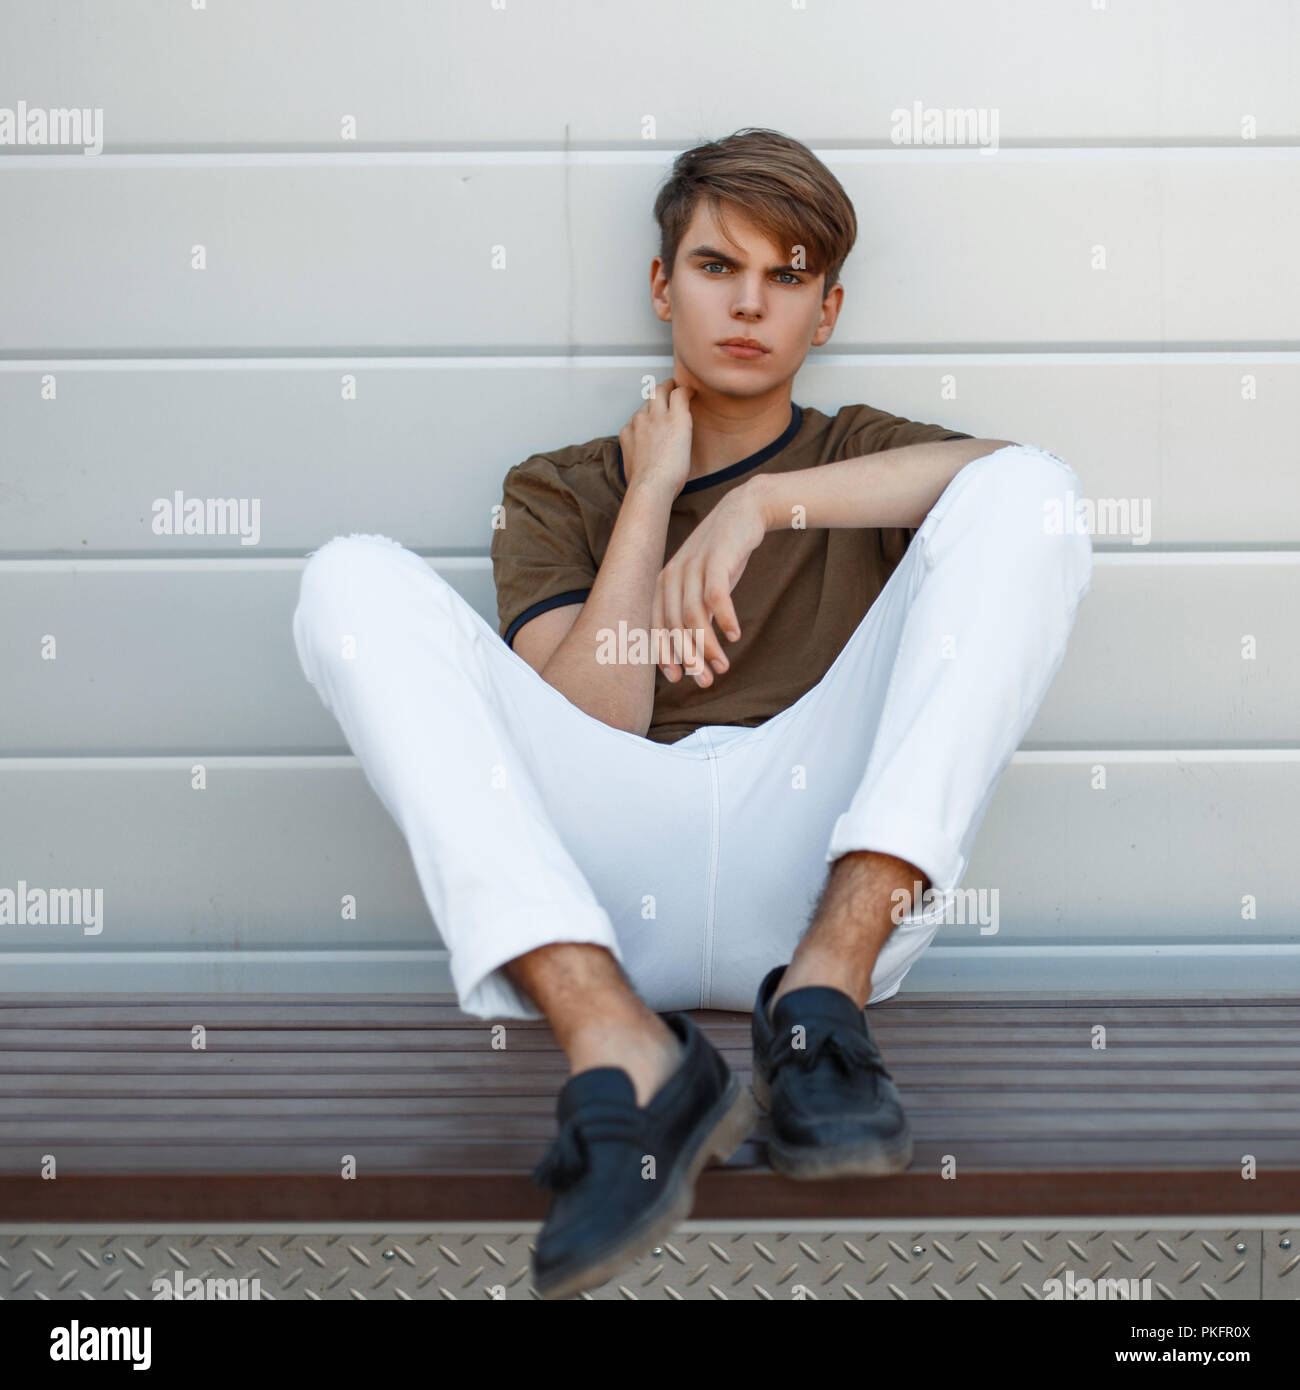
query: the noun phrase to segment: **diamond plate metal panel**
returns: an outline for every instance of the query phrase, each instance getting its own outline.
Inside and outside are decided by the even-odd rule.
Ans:
[[[1262,1297],[1266,1299],[1300,1300],[1300,1231],[1293,1228],[1259,1233],[1266,1237],[1263,1250]]]
[[[1300,1245],[1283,1229],[903,1232],[895,1230],[694,1230],[684,1227],[606,1284],[582,1297],[589,1299],[1046,1299],[1048,1279],[1082,1296],[1081,1280],[1136,1280],[1131,1295],[1156,1300],[1249,1300],[1300,1297]],[[154,1300],[160,1278],[187,1297],[197,1296],[199,1279],[205,1297],[222,1296],[214,1281],[246,1281],[241,1294],[266,1299],[534,1299],[529,1263],[532,1226],[481,1234],[457,1232],[311,1234],[33,1233],[0,1236],[0,1295],[7,1299]],[[241,1296],[240,1288],[229,1283],[224,1296]]]

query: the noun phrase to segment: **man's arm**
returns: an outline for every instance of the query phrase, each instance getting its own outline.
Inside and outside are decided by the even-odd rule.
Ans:
[[[957,472],[968,463],[1010,445],[1008,440],[966,439],[919,443],[782,474],[757,475],[735,491],[748,490],[762,517],[765,532],[789,527],[797,516],[803,527],[918,528]]]
[[[675,495],[670,486],[652,481],[631,483],[620,507],[607,550],[585,602],[552,610],[529,621],[516,634],[512,649],[573,704],[604,723],[643,736],[648,730],[653,710],[656,662],[623,665],[597,662],[600,629],[617,630],[620,618],[631,628],[648,629],[656,580],[662,563],[670,511]]]
[[[782,474],[756,475],[723,497],[665,566],[656,583],[651,623],[701,632],[701,659],[723,673],[728,665],[712,622],[729,641],[739,639],[740,627],[731,594],[751,554],[767,533],[797,524],[803,529],[841,527],[872,528],[917,528],[952,479],[965,464],[1010,445],[1010,441],[963,439],[918,443]],[[670,680],[680,679],[681,667],[665,661],[664,670]]]
[[[517,631],[514,650],[574,705],[610,726],[644,737],[652,720],[658,659],[668,648],[652,645],[647,662],[619,664],[599,661],[602,629],[615,633],[621,620],[631,630],[649,631],[656,584],[665,551],[670,511],[689,471],[692,419],[690,411],[691,387],[681,388],[669,377],[633,416],[620,434],[627,484],[607,549],[584,602],[574,617],[569,616],[572,606],[540,614]],[[712,674],[703,669],[700,683],[711,683]]]

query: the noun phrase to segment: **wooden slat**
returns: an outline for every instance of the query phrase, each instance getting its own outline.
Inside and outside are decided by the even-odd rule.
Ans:
[[[33,1071],[24,1075],[0,1075],[0,1097],[46,1096],[68,1102],[107,1095],[122,1099],[204,1097],[252,1101],[290,1096],[319,1098],[326,1104],[334,1097],[457,1098],[471,1105],[492,1098],[542,1098],[552,1111],[555,1093],[569,1073],[559,1061],[545,1071],[520,1072],[514,1084],[505,1073],[494,1079],[470,1068],[455,1072],[428,1068],[351,1073],[291,1071],[231,1074],[224,1070],[209,1073],[111,1072],[84,1075]],[[1087,1078],[1079,1069],[1012,1072],[1005,1068],[942,1069],[937,1076],[898,1065],[891,1052],[889,1062],[894,1079],[914,1097],[951,1097],[952,1105],[964,1100],[973,1090],[1011,1106],[1048,1104],[1065,1092],[1083,1104],[1115,1095],[1114,1077]],[[1277,1103],[1293,1103],[1300,1086],[1293,1071],[1281,1070],[1195,1071],[1175,1081],[1165,1069],[1123,1072],[1124,1109],[1157,1106],[1166,1098],[1190,1109],[1205,1108],[1216,1093],[1266,1097]],[[748,1071],[749,1053],[730,1048],[722,1054],[734,1071]]]
[[[153,993],[0,993],[0,1026],[36,1026],[46,1019],[56,1028],[75,1024],[157,1026],[159,1021],[191,1023],[198,1009],[224,1026],[295,1027],[304,1022],[335,1029],[394,1025],[414,1017],[442,1027],[463,1027],[467,1019],[452,996],[430,995],[283,993],[188,993],[179,1001]],[[1282,1020],[1300,1021],[1300,994],[1249,994],[1224,1005],[1190,1000],[1178,995],[1140,992],[1099,998],[1087,992],[1004,991],[994,1000],[955,1000],[948,994],[911,990],[875,1007],[868,1018],[894,1028],[911,1020],[928,1027],[950,1015],[976,1024],[1017,1022],[1038,1013],[1049,1022],[1095,1021],[1163,1024],[1180,1021],[1202,1025],[1238,1022],[1245,1026]],[[690,1015],[713,1036],[726,1036],[727,1028],[748,1029],[748,1015],[719,1010],[697,1010]],[[548,1025],[542,1020],[510,1020],[508,1029],[548,1032]]]
[[[341,1132],[337,1142],[259,1138],[237,1143],[181,1145],[153,1142],[61,1146],[57,1153],[60,1169],[83,1177],[103,1173],[134,1174],[142,1182],[201,1172],[216,1181],[230,1173],[300,1173],[304,1176],[339,1174],[344,1155],[354,1155],[359,1168],[372,1175],[418,1174],[450,1191],[473,1175],[505,1177],[528,1173],[546,1145],[536,1138],[378,1141]],[[1263,1171],[1294,1176],[1300,1191],[1300,1139],[1269,1139],[1244,1145],[1230,1137],[1172,1141],[1140,1136],[1127,1140],[1111,1138],[965,1139],[956,1147],[949,1136],[919,1138],[912,1172],[938,1171],[945,1153],[955,1156],[959,1172],[1033,1172],[1062,1169],[1088,1173],[1103,1185],[1111,1168],[1177,1172],[1195,1168],[1240,1182],[1242,1154],[1255,1154]],[[48,1148],[37,1143],[0,1145],[0,1193],[20,1177],[38,1171]],[[760,1136],[756,1135],[724,1167],[737,1172],[763,1165]],[[1054,1217],[1074,1212],[1071,1194],[1062,1193]],[[970,1216],[994,1215],[972,1209]]]
[[[290,1076],[312,1073],[360,1080],[382,1074],[417,1076],[435,1071],[448,1078],[458,1073],[477,1083],[513,1088],[516,1084],[539,1086],[563,1070],[562,1062],[543,1053],[517,1055],[483,1052],[342,1054],[311,1052],[271,1055],[223,1052],[97,1055],[90,1052],[67,1051],[46,1055],[30,1052],[0,1053],[0,1076],[10,1067],[34,1074],[75,1077],[145,1075],[169,1077],[174,1081],[205,1073],[229,1079],[263,1077],[272,1072]],[[983,1077],[1008,1076],[1026,1082],[1041,1076],[1083,1085],[1107,1086],[1116,1078],[1161,1085],[1174,1081],[1169,1069],[1201,1068],[1200,1074],[1237,1080],[1270,1075],[1296,1075],[1296,1063],[1267,1056],[1244,1060],[1204,1051],[1194,1059],[1184,1052],[1168,1052],[1125,1063],[1092,1060],[1096,1054],[1080,1055],[1080,1048],[1048,1059],[1006,1048],[996,1052],[963,1048],[945,1058],[906,1056],[889,1047],[890,1069],[897,1075],[925,1079],[967,1071]],[[718,1049],[731,1065],[739,1064],[748,1053],[748,1044]]]
[[[304,1144],[338,1142],[337,1154],[356,1145],[377,1146],[427,1143],[430,1147],[476,1141],[498,1145],[503,1151],[522,1142],[544,1144],[555,1131],[555,1116],[538,1114],[335,1115],[328,1107],[312,1115],[265,1114],[218,1118],[128,1114],[86,1116],[69,1107],[62,1116],[4,1118],[0,1114],[0,1152],[16,1165],[19,1154],[47,1150],[63,1157],[70,1153],[108,1153],[152,1143],[167,1146],[164,1170],[191,1153],[226,1155],[261,1145],[283,1144],[291,1153]],[[1104,1164],[1107,1145],[1120,1153],[1136,1142],[1178,1140],[1179,1147],[1229,1144],[1239,1164],[1243,1153],[1254,1152],[1261,1162],[1282,1157],[1300,1162],[1300,1140],[1294,1104],[1281,1104],[1273,1097],[1273,1109],[1256,1108],[1249,1115],[1178,1111],[1140,1113],[1046,1108],[1029,1112],[908,1109],[916,1141],[945,1145],[989,1143],[991,1132],[1006,1140],[1053,1149],[1063,1145],[1092,1144]]]
[[[73,1068],[52,1072],[33,1069],[28,1076],[3,1078],[2,1095],[45,1094],[69,1099],[101,1095],[177,1097],[181,1096],[268,1097],[293,1096],[455,1096],[466,1097],[536,1095],[553,1097],[569,1073],[559,1060],[550,1068],[488,1074],[475,1068],[431,1069],[426,1059],[413,1068],[396,1064],[375,1070],[234,1070],[224,1067],[206,1072],[149,1069],[111,1070],[82,1075]],[[1272,1098],[1296,1097],[1295,1069],[1215,1069],[1181,1073],[1174,1079],[1167,1067],[1091,1076],[1080,1068],[1060,1069],[989,1067],[939,1068],[926,1071],[902,1065],[889,1054],[889,1068],[897,1083],[911,1095],[946,1089],[960,1094],[972,1088],[1025,1098],[1046,1097],[1064,1090],[1083,1095],[1109,1096],[1120,1082],[1128,1095],[1155,1097],[1165,1093],[1195,1102],[1204,1089],[1229,1089]],[[721,1051],[732,1070],[747,1072],[750,1054],[734,1049]]]
[[[984,1060],[1014,1062],[1018,1054],[1031,1066],[1076,1061],[1087,1066],[1151,1064],[1160,1060],[1173,1047],[1184,1062],[1222,1060],[1234,1064],[1300,1064],[1300,1039],[1294,1026],[1231,1029],[1194,1043],[1176,1029],[1165,1029],[1155,1038],[1151,1031],[1125,1027],[1108,1028],[1106,1049],[1091,1048],[1088,1022],[1064,1028],[1010,1029],[997,1033],[973,1028],[944,1030],[959,1036],[934,1037],[914,1029],[906,1036],[887,1034],[896,1041],[896,1055],[918,1063],[959,1063],[969,1057],[970,1044],[978,1043]],[[494,1050],[489,1022],[475,1029],[403,1028],[360,1030],[231,1028],[213,1027],[200,1018],[207,1034],[204,1052],[192,1051],[189,1026],[177,1024],[164,1029],[81,1029],[62,1041],[62,1050],[148,1057],[177,1055],[189,1058],[255,1053],[261,1056],[326,1052],[351,1059],[357,1054],[429,1054],[432,1064],[441,1064],[450,1057],[463,1057],[472,1065],[480,1053],[497,1059],[491,1065],[510,1066],[519,1053],[554,1052],[551,1038],[536,1031],[512,1036],[506,1049]],[[0,1027],[0,1053],[47,1050],[53,1041],[50,1030]]]
[[[891,1067],[898,1075],[921,1078],[965,1069],[974,1050],[985,1067],[1005,1068],[1010,1074],[1028,1077],[1050,1067],[1070,1071],[1082,1084],[1103,1085],[1166,1067],[1213,1068],[1226,1073],[1271,1070],[1300,1074],[1300,1045],[1248,1048],[1185,1047],[1155,1050],[1113,1043],[1106,1051],[1092,1051],[1085,1042],[1069,1048],[994,1046],[911,1051],[896,1047],[890,1048]],[[275,1067],[288,1071],[300,1068],[354,1073],[419,1068],[467,1071],[489,1083],[511,1085],[514,1073],[524,1074],[521,1053],[493,1053],[486,1045],[475,1051],[405,1050],[378,1047],[366,1052],[336,1052],[324,1041],[317,1048],[291,1052],[212,1050],[196,1054],[181,1049],[153,1054],[86,1049],[96,1060],[93,1069],[111,1074],[120,1070],[166,1072],[178,1077],[204,1070],[225,1075]],[[554,1068],[545,1062],[526,1068],[534,1081],[547,1078]],[[84,1054],[66,1051],[61,1058],[81,1058]],[[740,1049],[720,1049],[730,1060]],[[22,1055],[0,1052],[0,1059]],[[52,1069],[48,1061],[40,1068],[47,1073]]]
[[[476,1047],[484,1032],[445,999],[275,997],[114,998],[97,1009],[88,997],[0,995],[0,1220],[532,1220],[541,1216],[545,1195],[527,1177],[555,1130],[554,1099],[569,1069],[543,1022],[513,1024],[513,1052]],[[1023,999],[986,1004],[921,996],[876,1006],[872,1026],[904,1096],[916,1137],[916,1158],[907,1173],[888,1180],[795,1185],[769,1172],[764,1161],[767,1116],[726,1167],[708,1171],[698,1188],[696,1218],[1007,1217],[1222,1215],[1285,1210],[1300,1198],[1299,1020],[1296,1000],[1280,995],[1258,1003]],[[710,1011],[694,1014],[737,1073],[749,1078],[748,1018]],[[250,1049],[193,1053],[171,1044],[170,1035],[205,1014]],[[1106,1053],[1055,1043],[1062,1035],[1121,1013]],[[345,1183],[336,1176],[343,1154],[355,1154],[361,1177]],[[57,1181],[34,1178],[48,1153],[58,1159]],[[1248,1183],[1239,1176],[1243,1155],[1254,1154],[1260,1176]],[[937,1175],[944,1156],[955,1157],[961,1183]]]
[[[94,1123],[98,1117],[178,1120],[214,1116],[255,1119],[333,1116],[383,1121],[391,1117],[544,1115],[553,1120],[559,1071],[555,1086],[538,1092],[421,1088],[370,1094],[344,1094],[327,1087],[294,1091],[293,1095],[253,1092],[233,1096],[227,1090],[175,1088],[172,1095],[151,1087],[121,1087],[108,1096],[91,1088],[59,1095],[47,1088],[43,1080],[10,1078],[0,1092],[0,1120],[37,1124],[74,1117]],[[908,1112],[910,1116],[979,1113],[1014,1115],[1022,1111],[1042,1116],[1116,1112],[1204,1117],[1226,1112],[1293,1113],[1300,1080],[1263,1094],[1230,1088],[1199,1088],[1174,1092],[1152,1087],[1031,1089],[1019,1087],[970,1088],[954,1075],[950,1084],[912,1083],[908,1089]],[[734,1069],[748,1077],[748,1067],[737,1063]]]

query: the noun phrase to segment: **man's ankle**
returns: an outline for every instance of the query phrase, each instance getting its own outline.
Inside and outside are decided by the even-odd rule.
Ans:
[[[637,1095],[637,1105],[643,1108],[680,1066],[683,1049],[679,1038],[658,1015],[649,1012],[648,1017],[604,1020],[584,1025],[568,1038],[566,1048],[572,1074],[603,1066],[621,1067],[631,1076]]]
[[[776,1005],[782,996],[795,990],[813,986],[829,987],[844,993],[858,1002],[870,994],[874,957],[865,970],[865,995],[863,987],[863,964],[848,969],[839,959],[811,956],[801,961],[792,961],[779,981],[767,1008],[767,1016],[770,1024]]]

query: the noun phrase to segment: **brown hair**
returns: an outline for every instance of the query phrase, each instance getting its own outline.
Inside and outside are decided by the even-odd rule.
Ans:
[[[721,202],[737,204],[765,235],[782,247],[804,246],[806,266],[811,273],[824,272],[823,299],[839,279],[839,272],[856,239],[857,225],[853,206],[838,179],[806,146],[774,130],[751,127],[680,153],[657,196],[653,210],[660,227],[660,252],[667,276],[671,279],[678,248],[702,196],[727,232]]]

